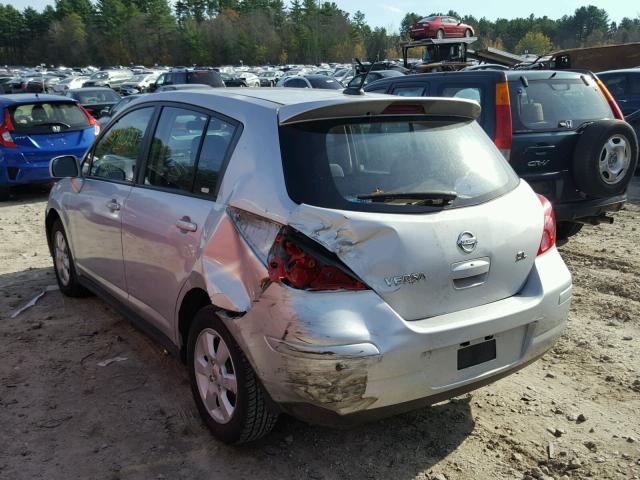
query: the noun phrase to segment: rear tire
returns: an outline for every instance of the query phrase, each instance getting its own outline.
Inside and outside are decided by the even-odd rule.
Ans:
[[[247,359],[224,324],[217,315],[214,306],[206,306],[197,313],[189,332],[187,347],[187,362],[192,391],[197,407],[203,420],[213,435],[228,444],[240,444],[255,440],[269,433],[277,421],[278,414],[272,411],[268,405],[267,396]]]
[[[445,34],[443,33],[445,32],[441,29],[439,29],[436,34],[436,38],[439,39],[444,39]]]
[[[465,29],[464,36],[467,38],[469,38],[473,36],[473,34],[471,30],[472,29],[467,29],[466,31]]]
[[[50,233],[51,251],[53,259],[56,278],[60,291],[65,295],[71,297],[82,297],[86,296],[90,293],[79,283],[74,261],[70,250],[69,245],[65,231],[61,221],[57,218],[52,227]]]
[[[638,140],[634,131],[630,125],[620,120],[601,120],[588,125],[583,131],[575,149],[572,164],[574,180],[578,189],[593,197],[606,197],[619,194],[625,191],[636,168],[638,157]]]
[[[0,202],[4,201],[8,201],[10,197],[10,187],[6,186],[1,186],[0,184]]]
[[[559,247],[567,243],[570,237],[576,235],[582,230],[583,224],[575,222],[566,221],[558,222],[556,229],[557,237],[557,243]]]

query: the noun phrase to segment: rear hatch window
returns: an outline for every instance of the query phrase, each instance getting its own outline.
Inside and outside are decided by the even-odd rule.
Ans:
[[[321,207],[351,210],[406,213],[431,211],[435,208],[452,208],[483,203],[504,194],[517,186],[518,178],[476,121],[455,119],[431,119],[420,117],[393,117],[305,122],[280,128],[281,147],[286,185],[290,197],[297,202]]]
[[[11,110],[11,120],[16,132],[27,133],[61,133],[66,131],[86,129],[90,127],[88,118],[76,103],[59,103],[51,102],[49,103],[38,103],[22,104],[17,106]]]
[[[93,90],[79,91],[74,93],[74,97],[84,106],[114,104],[118,102],[121,98],[114,92],[107,89],[103,90]]]
[[[604,119],[613,119],[613,114],[604,96],[593,79],[587,75],[583,75],[577,78],[554,78],[554,73],[550,73],[550,77],[545,79],[528,79],[528,87],[520,79],[509,81],[513,128],[514,132],[560,130],[575,129],[586,122]]]

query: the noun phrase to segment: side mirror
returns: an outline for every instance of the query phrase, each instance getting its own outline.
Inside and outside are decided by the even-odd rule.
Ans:
[[[99,113],[99,117],[101,118],[110,114],[110,109],[108,108],[104,108],[106,109],[102,109]]]
[[[77,158],[72,155],[64,155],[62,156],[55,157],[50,161],[49,168],[50,177],[56,178],[79,177],[79,167]]]

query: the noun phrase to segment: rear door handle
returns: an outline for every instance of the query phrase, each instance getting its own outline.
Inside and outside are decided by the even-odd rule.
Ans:
[[[107,208],[113,212],[115,211],[119,211],[121,207],[117,200],[113,199],[106,204]]]
[[[189,217],[184,217],[176,222],[176,225],[179,230],[184,231],[193,232],[197,231],[197,224],[193,222],[190,221]]]

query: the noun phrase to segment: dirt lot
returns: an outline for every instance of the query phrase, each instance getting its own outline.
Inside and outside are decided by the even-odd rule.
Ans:
[[[36,306],[11,319],[11,313],[55,282],[43,232],[45,193],[30,191],[20,192],[12,202],[0,205],[0,479],[81,479],[310,478],[316,479],[409,478],[465,479],[474,478],[640,478],[640,267],[640,182],[634,183],[633,201],[616,217],[615,225],[586,228],[561,251],[573,274],[575,287],[569,327],[557,346],[540,361],[510,377],[468,395],[419,411],[345,431],[312,427],[289,418],[282,418],[272,435],[254,445],[231,449],[213,439],[200,423],[183,366],[98,299],[66,299],[57,290],[46,293]],[[101,368],[97,362],[119,355],[127,359]]]

